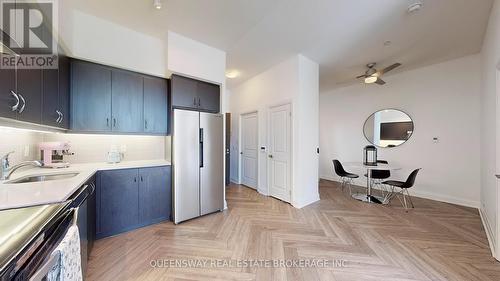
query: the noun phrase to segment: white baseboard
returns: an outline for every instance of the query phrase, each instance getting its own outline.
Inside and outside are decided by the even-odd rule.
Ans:
[[[303,202],[301,202],[294,201],[290,204],[294,207],[299,209],[307,206],[320,200],[319,195],[318,193],[317,195],[313,197],[313,198]]]
[[[468,200],[451,196],[440,194],[430,192],[414,190],[411,190],[411,194],[414,196],[438,201],[443,202],[479,209],[480,205],[480,202],[471,200]],[[319,177],[322,179],[339,182],[339,178],[336,178],[330,175],[323,175]]]
[[[485,211],[481,208],[479,208],[480,217],[486,233],[488,241],[493,258],[494,256],[498,261],[499,257],[496,254],[496,242],[494,233],[491,227],[491,225]]]
[[[235,184],[241,184],[238,179],[230,178],[230,182],[234,183]]]

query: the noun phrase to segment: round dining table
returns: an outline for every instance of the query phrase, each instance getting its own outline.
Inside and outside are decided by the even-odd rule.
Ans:
[[[387,170],[391,171],[400,170],[401,167],[390,164],[386,164],[378,163],[376,166],[366,165],[362,162],[347,162],[342,165],[352,169],[361,169],[366,170],[367,178],[367,194],[351,194],[354,199],[368,203],[383,204],[389,204],[383,197],[372,195],[372,187],[371,170]]]

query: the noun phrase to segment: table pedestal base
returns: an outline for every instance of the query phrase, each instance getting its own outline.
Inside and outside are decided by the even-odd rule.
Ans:
[[[362,201],[367,203],[380,204],[387,204],[389,203],[385,201],[383,197],[371,195],[363,194],[353,194],[352,197],[353,198],[357,200]]]

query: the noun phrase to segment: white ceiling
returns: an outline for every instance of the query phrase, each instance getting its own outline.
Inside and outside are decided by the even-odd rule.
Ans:
[[[351,78],[364,72],[366,62],[378,62],[381,67],[397,62],[403,63],[398,72],[479,52],[493,0],[421,0],[424,5],[422,10],[410,16],[406,11],[408,5],[418,0],[186,0],[162,0],[164,6],[163,10],[154,10],[151,0],[71,0],[68,7],[77,9],[151,35],[165,38],[168,29],[227,52],[227,69],[238,69],[242,75],[227,82],[230,88],[297,53],[301,53],[320,64],[320,86],[323,90],[355,82]],[[383,46],[386,40],[393,42],[390,46]],[[390,76],[384,79],[390,82]]]

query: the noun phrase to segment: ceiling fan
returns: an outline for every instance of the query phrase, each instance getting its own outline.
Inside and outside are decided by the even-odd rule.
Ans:
[[[362,78],[364,78],[364,83],[369,84],[375,83],[379,85],[383,85],[387,83],[383,80],[381,78],[384,74],[402,65],[400,63],[396,63],[389,66],[379,71],[375,68],[376,64],[377,63],[370,63],[366,65],[368,69],[366,70],[365,74],[356,77],[357,79]]]

